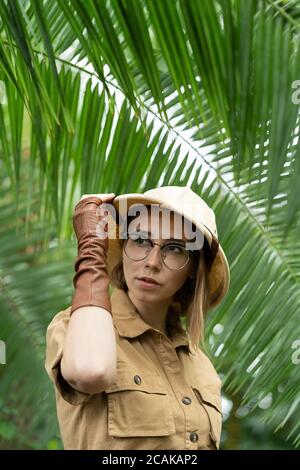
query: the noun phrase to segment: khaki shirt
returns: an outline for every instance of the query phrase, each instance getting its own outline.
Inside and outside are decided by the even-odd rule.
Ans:
[[[125,291],[121,289],[115,289],[111,295],[112,314],[117,343],[117,377],[115,382],[102,393],[90,395],[74,390],[63,378],[60,372],[60,363],[62,356],[65,335],[70,317],[71,306],[56,314],[47,329],[46,371],[55,385],[57,414],[61,435],[65,449],[146,450],[159,449],[170,450],[206,450],[219,448],[222,423],[221,394],[221,381],[209,358],[198,348],[197,353],[191,353],[190,342],[181,324],[172,327],[168,337],[144,322]]]

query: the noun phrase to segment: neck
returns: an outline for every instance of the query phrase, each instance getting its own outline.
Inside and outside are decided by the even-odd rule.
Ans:
[[[155,329],[159,330],[167,336],[167,330],[166,321],[168,313],[170,303],[169,301],[156,303],[150,302],[152,303],[142,301],[136,298],[132,292],[128,291],[127,293],[129,298],[136,308],[138,312],[145,322],[151,326]]]

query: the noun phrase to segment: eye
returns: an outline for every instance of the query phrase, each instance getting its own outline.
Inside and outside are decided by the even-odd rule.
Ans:
[[[132,240],[135,245],[140,247],[147,246],[149,243],[148,239],[140,237],[140,236],[136,237],[133,237]]]
[[[185,249],[182,245],[179,245],[169,244],[165,246],[165,250],[168,252],[179,254],[184,254],[186,250]]]

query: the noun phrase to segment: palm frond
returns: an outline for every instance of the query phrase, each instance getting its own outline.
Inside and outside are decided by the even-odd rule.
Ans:
[[[74,205],[83,193],[112,192],[117,194],[142,191],[160,185],[189,185],[216,210],[220,240],[229,259],[232,280],[229,294],[209,318],[208,337],[217,367],[224,376],[224,393],[234,394],[275,429],[283,428],[295,446],[300,446],[299,413],[299,370],[291,360],[293,342],[300,338],[298,319],[300,266],[299,223],[299,109],[292,99],[294,81],[300,77],[299,10],[296,1],[264,0],[156,0],[50,1],[4,0],[0,5],[0,79],[7,97],[0,107],[0,133],[1,181],[0,280],[2,292],[1,338],[8,344],[8,364],[1,368],[0,395],[7,398],[9,390],[23,397],[19,405],[27,420],[20,424],[32,437],[29,447],[45,446],[57,433],[51,387],[44,373],[42,362],[45,328],[54,314],[69,304],[71,293],[72,261],[75,255],[71,216]],[[33,407],[38,401],[41,413],[28,425]],[[271,397],[270,407],[262,409],[260,405],[266,396]],[[0,402],[7,410],[11,402],[5,398]],[[31,383],[37,384],[33,401]]]

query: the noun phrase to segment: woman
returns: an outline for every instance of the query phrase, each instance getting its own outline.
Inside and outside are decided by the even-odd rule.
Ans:
[[[214,213],[200,197],[187,187],[170,186],[149,190],[142,194],[123,195],[115,198],[113,194],[83,196],[75,208],[73,223],[78,242],[78,255],[75,262],[74,293],[71,306],[54,317],[47,330],[46,369],[55,386],[58,419],[65,449],[175,449],[198,450],[219,448],[222,422],[221,397],[221,381],[209,358],[202,350],[203,322],[206,312],[221,301],[229,288],[229,270],[226,257],[217,239],[217,232]],[[183,328],[182,322],[188,324],[188,332]],[[110,291],[110,281],[115,289]]]

